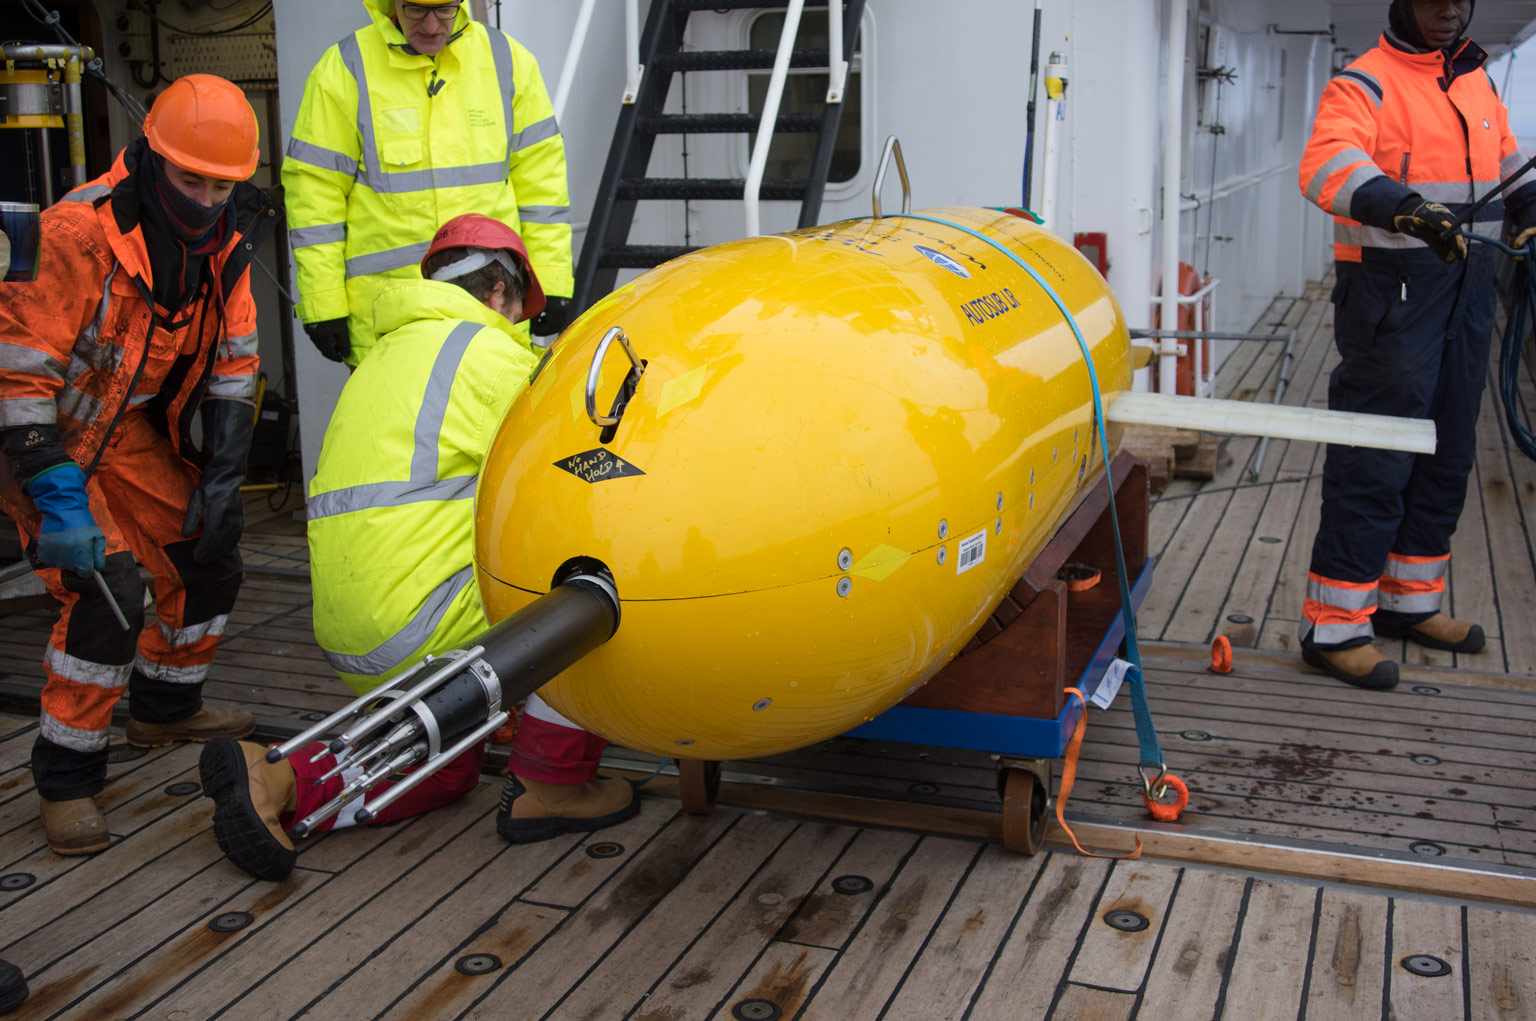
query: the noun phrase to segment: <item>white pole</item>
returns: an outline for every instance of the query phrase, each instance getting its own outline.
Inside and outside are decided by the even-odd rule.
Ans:
[[[1059,51],[1052,51],[1044,73],[1047,94],[1042,197],[1040,213],[1046,226],[1059,235],[1065,237],[1062,226],[1056,219],[1057,199],[1060,174],[1060,143],[1065,134],[1066,118],[1067,57]]]
[[[1177,329],[1181,200],[1180,185],[1182,174],[1183,92],[1188,0],[1169,0],[1169,14],[1167,50],[1167,87],[1165,95],[1163,165],[1163,244],[1162,261],[1161,328],[1170,331]],[[1176,388],[1177,340],[1164,337],[1159,346],[1158,390],[1164,394],[1175,394]]]
[[[562,68],[553,103],[554,116],[557,123],[561,122],[574,78],[576,69],[588,30],[596,0],[583,0]]]
[[[750,165],[744,188],[746,236],[755,238],[760,232],[760,192],[770,145],[786,79],[791,52],[798,31],[805,0],[790,0],[785,15],[777,53],[752,152]]]
[[[625,17],[627,68],[626,84],[622,104],[630,104],[636,101],[644,69],[639,60],[639,35],[638,0],[625,0]]]

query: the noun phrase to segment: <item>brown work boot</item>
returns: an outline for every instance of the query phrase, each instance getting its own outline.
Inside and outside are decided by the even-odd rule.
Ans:
[[[213,831],[221,849],[233,864],[259,879],[278,881],[290,875],[296,860],[296,849],[280,823],[280,815],[296,811],[296,779],[293,767],[286,759],[277,763],[266,762],[267,748],[255,743],[219,738],[207,742],[199,761],[200,776],[205,795],[214,801]]]
[[[103,814],[91,797],[57,801],[52,801],[40,797],[40,815],[49,847],[60,855],[72,856],[96,853],[109,847],[110,838]]]
[[[1349,684],[1368,689],[1388,689],[1395,686],[1399,679],[1398,663],[1385,658],[1371,643],[1348,648],[1332,650],[1304,648],[1301,655],[1305,662],[1324,671],[1330,676]]]
[[[1408,626],[1395,626],[1383,621],[1374,622],[1376,633],[1384,637],[1408,639],[1424,647],[1459,653],[1474,653],[1482,650],[1486,644],[1485,631],[1478,625],[1456,619],[1441,613],[1437,613],[1431,617]]]
[[[546,840],[562,832],[590,832],[613,825],[633,817],[639,811],[639,800],[630,782],[620,778],[600,778],[580,784],[552,784],[521,778],[509,773],[497,814],[497,832],[511,843],[524,843]]]
[[[252,733],[255,727],[254,718],[249,712],[204,706],[198,712],[183,720],[169,723],[146,723],[130,718],[126,728],[126,736],[129,743],[141,747],[160,747],[176,741],[208,741],[215,738],[243,738]]]

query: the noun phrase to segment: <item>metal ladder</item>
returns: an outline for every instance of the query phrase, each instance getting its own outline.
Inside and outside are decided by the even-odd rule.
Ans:
[[[619,116],[576,272],[574,302],[578,313],[614,288],[619,270],[651,268],[701,247],[684,245],[632,245],[627,242],[639,200],[734,200],[746,203],[748,235],[757,233],[756,204],[758,199],[800,201],[799,227],[814,226],[818,221],[842,113],[842,92],[866,0],[846,0],[828,5],[830,13],[842,9],[840,24],[828,25],[832,43],[841,53],[817,49],[792,49],[804,0],[767,3],[738,0],[654,0],[638,42],[639,87],[631,88]],[[661,134],[758,132],[748,178],[656,178],[645,175],[657,137]],[[673,74],[693,71],[775,70],[763,114],[663,114]],[[779,50],[683,51],[684,32],[692,12],[751,9],[782,10],[788,8]],[[818,135],[808,179],[761,179],[769,143],[774,132],[804,132]],[[780,114],[778,110],[784,77],[789,67],[828,67],[832,72],[828,101],[820,113]]]

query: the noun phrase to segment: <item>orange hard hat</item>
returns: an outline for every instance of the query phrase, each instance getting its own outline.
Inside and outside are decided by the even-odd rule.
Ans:
[[[524,242],[516,231],[499,220],[477,213],[467,213],[451,219],[437,231],[421,264],[423,276],[427,276],[426,263],[434,254],[447,249],[463,247],[493,250],[509,250],[517,256],[525,276],[522,321],[537,316],[544,310],[546,299],[541,286],[532,268]]]
[[[186,171],[224,180],[244,181],[254,173],[259,157],[257,119],[243,92],[231,82],[211,74],[189,74],[171,83],[156,99],[143,124],[150,148],[170,163]]]

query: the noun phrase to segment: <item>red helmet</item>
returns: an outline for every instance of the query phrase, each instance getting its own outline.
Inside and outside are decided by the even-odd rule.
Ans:
[[[530,262],[525,245],[518,233],[501,221],[476,213],[467,213],[454,218],[438,229],[422,262],[422,275],[426,276],[426,262],[435,254],[446,249],[462,247],[496,250],[509,250],[516,255],[525,272],[525,290],[522,316],[519,322],[535,317],[543,311],[546,303],[545,295]]]
[[[157,97],[142,126],[151,149],[173,165],[190,172],[225,180],[244,181],[252,175],[258,163],[258,124],[253,111],[243,92],[228,80],[210,74],[191,74],[175,80]]]

